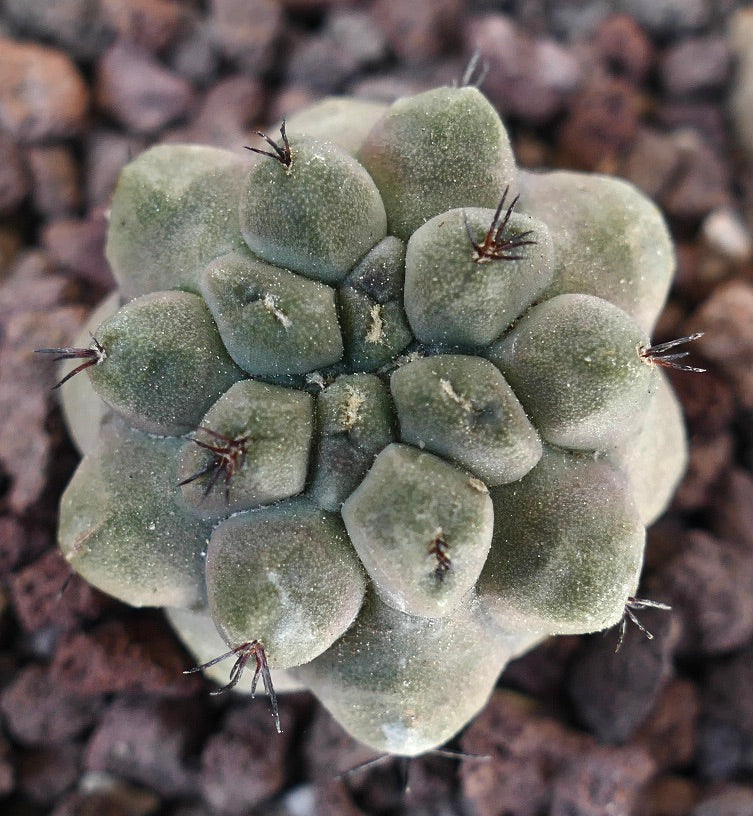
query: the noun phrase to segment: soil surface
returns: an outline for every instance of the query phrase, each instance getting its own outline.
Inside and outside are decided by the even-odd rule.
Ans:
[[[753,812],[753,78],[753,44],[751,10],[732,0],[410,0],[3,0],[0,4],[0,710],[0,808],[6,816],[307,816],[311,814],[400,816],[750,816]],[[636,613],[653,640],[631,625],[617,655],[618,632],[551,639],[507,668],[486,710],[447,749],[465,756],[434,754],[407,762],[390,758],[347,772],[374,755],[351,740],[307,693],[281,698],[282,735],[277,735],[266,702],[230,695],[210,698],[204,679],[180,674],[193,663],[157,611],[130,609],[88,587],[70,571],[55,547],[57,501],[78,460],[55,402],[54,369],[30,350],[69,344],[90,309],[114,286],[103,253],[107,205],[120,169],[132,157],[158,141],[190,140],[240,150],[257,130],[327,94],[349,93],[384,101],[459,78],[476,47],[489,70],[482,87],[507,121],[521,164],[592,170],[628,178],[660,204],[677,242],[678,276],[653,341],[707,332],[691,349],[691,361],[708,373],[671,373],[685,409],[692,447],[689,470],[668,512],[651,529],[640,596],[673,605],[671,613],[648,608]]]

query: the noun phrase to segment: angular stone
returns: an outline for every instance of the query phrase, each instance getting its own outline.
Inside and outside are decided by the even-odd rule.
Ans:
[[[154,133],[187,113],[193,101],[194,93],[189,83],[166,68],[144,49],[124,42],[115,42],[104,54],[98,63],[95,84],[95,100],[98,108],[123,125],[127,130],[142,134]]]
[[[0,37],[0,125],[18,142],[29,144],[75,136],[83,130],[89,101],[88,90],[82,75],[68,56],[55,49],[32,43],[21,43]]]
[[[56,744],[74,738],[93,725],[103,702],[99,697],[87,696],[84,690],[78,694],[57,684],[54,674],[40,665],[32,664],[21,670],[10,685],[6,686],[0,695],[0,708],[9,731],[15,740],[24,745]]]

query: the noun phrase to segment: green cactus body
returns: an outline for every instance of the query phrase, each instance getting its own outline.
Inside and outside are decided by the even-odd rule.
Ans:
[[[201,289],[229,353],[237,364],[252,376],[280,378],[310,372],[337,362],[342,358],[343,349],[335,303],[335,291],[330,287],[259,260],[249,253],[236,253],[215,259],[202,274]]]
[[[541,445],[538,435],[511,388],[492,364],[478,357],[447,354],[413,361],[396,370],[391,377],[391,388],[400,423],[402,439],[421,448],[426,448],[455,462],[471,471],[489,486],[519,479],[535,465],[541,454]]]
[[[477,602],[470,596],[457,608],[454,615],[438,619],[405,614],[384,603],[373,593],[369,593],[354,625],[325,653],[310,663],[292,670],[293,677],[310,687],[340,722],[344,722],[355,737],[369,745],[380,746],[380,750],[406,755],[418,755],[449,739],[482,708],[503,665],[510,659],[533,645],[540,638],[523,632],[502,636],[489,632]]]
[[[647,337],[625,312],[603,299],[588,295],[558,295],[533,307],[507,335],[489,348],[486,354],[503,372],[544,438],[553,444],[575,449],[602,450],[618,440],[639,431],[652,389],[655,370],[645,364],[637,350],[648,345]]]
[[[121,419],[114,419],[102,427],[98,444],[82,461],[61,500],[59,533],[62,552],[73,567],[99,588],[135,606],[195,606],[204,600],[204,560],[212,524],[187,514],[178,485],[177,455],[182,443],[177,437],[156,437],[128,427]]]
[[[308,393],[248,379],[237,382],[211,407],[200,423],[194,436],[214,448],[226,446],[230,440],[242,440],[243,465],[220,489],[207,492],[205,480],[192,479],[192,475],[211,465],[215,452],[192,441],[185,443],[180,457],[179,472],[185,498],[200,516],[225,517],[231,512],[248,509],[296,495],[303,490],[306,479],[313,426],[313,400]]]
[[[473,586],[487,557],[491,540],[493,517],[491,501],[482,483],[434,455],[404,444],[392,444],[380,452],[364,480],[343,505],[342,514],[349,536],[380,596],[392,607],[410,614],[436,618],[451,614],[462,598]],[[442,555],[448,554],[453,568],[444,570]]]
[[[661,513],[685,467],[685,437],[678,403],[657,368],[649,337],[669,286],[673,253],[657,209],[626,183],[579,173],[518,173],[503,122],[477,89],[446,87],[382,106],[332,99],[296,115],[252,155],[181,145],[153,148],[125,169],[113,202],[107,252],[121,291],[87,327],[94,339],[67,354],[84,373],[65,385],[68,421],[85,455],[61,502],[60,547],[73,566],[93,584],[131,604],[161,606],[199,662],[234,653],[233,682],[252,656],[282,688],[309,687],[350,733],[378,750],[414,756],[450,738],[482,707],[505,663],[549,634],[596,631],[618,622],[638,583],[647,524]],[[215,662],[205,670],[219,681],[221,666]]]
[[[348,367],[355,371],[375,371],[387,365],[414,340],[405,315],[403,303],[403,292],[405,272],[405,244],[394,236],[388,236],[362,259],[338,290],[338,300]]]
[[[205,265],[216,256],[244,246],[240,234],[237,202],[242,190],[247,167],[240,156],[213,147],[194,145],[162,145],[151,149],[125,168],[118,183],[110,214],[111,229],[108,234],[106,254],[125,300],[154,291],[177,289],[198,293],[198,277]],[[133,235],[139,235],[140,241],[133,241]]]
[[[241,232],[249,248],[263,259],[324,282],[340,282],[364,254],[386,236],[386,216],[382,200],[374,182],[359,163],[342,149],[332,143],[305,141],[291,146],[291,162],[288,167],[279,162],[258,162],[252,167],[240,200]]]
[[[285,504],[274,505],[238,514],[221,522],[212,534],[207,556],[206,573],[209,604],[215,623],[227,642],[235,644],[254,639],[263,640],[271,667],[287,668],[309,662],[327,649],[350,627],[360,608],[365,586],[363,571],[338,516],[324,512],[310,501],[300,497]],[[306,580],[301,580],[301,564],[306,564]]]
[[[457,207],[496,207],[504,187],[515,182],[516,167],[508,136],[497,114],[487,100],[473,87],[450,88],[444,87],[396,101],[375,124],[360,149],[358,157],[377,184],[385,204],[390,234],[407,241],[422,224],[437,215]]]
[[[97,331],[106,352],[100,363],[90,369],[90,379],[97,394],[117,412],[137,427],[152,433],[181,434],[197,423],[203,414],[216,399],[244,374],[233,362],[224,347],[205,302],[199,296],[177,291],[149,293],[133,300],[102,323]]]
[[[551,240],[545,225],[525,216],[513,216],[508,225],[510,238],[530,230],[533,243],[519,260],[502,258],[479,263],[469,251],[469,239],[466,223],[477,238],[486,232],[494,216],[494,209],[453,209],[437,216],[419,228],[409,239],[406,256],[405,302],[407,316],[417,338],[423,342],[476,347],[490,344],[530,305],[550,282],[552,275],[552,253]]]
[[[569,171],[535,173],[521,171],[518,177],[521,188],[520,210],[548,224],[555,249],[555,266],[553,279],[546,292],[546,296],[569,293],[591,294],[604,298],[626,311],[647,333],[651,331],[665,301],[674,272],[675,257],[669,232],[656,206],[629,183],[613,177]],[[584,227],[588,233],[588,241],[583,240]]]
[[[323,509],[338,512],[342,504],[359,484],[370,467],[377,453],[393,440],[393,410],[388,389],[378,376],[364,373],[338,377],[334,382],[320,393],[317,399],[318,434],[315,447],[315,462],[309,490],[312,497]]]
[[[519,631],[565,633],[600,630],[618,623],[623,614],[626,598],[635,594],[641,566],[645,531],[625,476],[606,462],[594,460],[593,456],[548,449],[536,467],[518,482],[493,488],[491,495],[494,508],[494,545],[477,585],[480,601],[501,628]]]

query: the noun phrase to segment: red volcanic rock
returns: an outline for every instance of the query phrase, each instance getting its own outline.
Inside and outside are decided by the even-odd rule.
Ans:
[[[21,43],[0,37],[0,126],[19,143],[37,143],[52,139],[67,138],[80,133],[84,129],[89,98],[87,87],[81,74],[68,56],[55,49],[31,43]]]
[[[50,219],[72,215],[80,208],[82,201],[78,166],[71,149],[67,145],[32,147],[25,154],[31,177],[33,193],[32,200],[36,211],[46,218]]]
[[[151,133],[159,130],[187,114],[193,102],[194,94],[190,84],[157,61],[148,51],[123,41],[115,43],[104,54],[98,63],[95,87],[95,100],[98,108],[123,125],[127,130],[137,133]]]
[[[54,745],[68,741],[92,726],[101,707],[101,698],[93,696],[82,696],[61,687],[48,669],[38,665],[30,665],[20,671],[11,684],[0,693],[0,708],[8,731],[17,742],[23,745]]]
[[[183,670],[191,667],[171,632],[159,616],[138,615],[128,620],[104,623],[87,633],[72,634],[64,638],[58,647],[51,668],[52,673],[62,688],[89,694],[124,692],[186,697],[195,693],[203,685],[199,675],[182,675]]]

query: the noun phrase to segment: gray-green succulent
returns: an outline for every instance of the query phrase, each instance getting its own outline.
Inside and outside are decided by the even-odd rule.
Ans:
[[[249,153],[189,145],[155,146],[124,168],[112,202],[107,252],[120,292],[99,310],[78,348],[57,350],[87,372],[63,388],[69,425],[85,455],[60,503],[60,547],[72,566],[92,584],[132,605],[161,606],[196,658],[216,680],[224,667],[212,660],[231,650],[234,682],[248,659],[279,689],[308,687],[354,737],[381,751],[413,756],[446,742],[483,707],[504,664],[549,634],[591,632],[618,624],[637,591],[647,525],[663,511],[685,467],[685,440],[679,405],[658,366],[664,347],[651,347],[650,335],[670,286],[674,254],[665,224],[654,205],[622,180],[571,172],[532,173],[517,169],[506,130],[492,106],[475,87],[443,87],[386,105],[331,99],[293,117]]]

